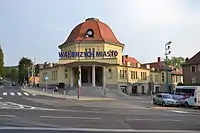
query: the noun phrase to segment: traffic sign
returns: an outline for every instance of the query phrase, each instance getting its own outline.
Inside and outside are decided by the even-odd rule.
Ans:
[[[45,80],[48,80],[48,77],[46,75]]]

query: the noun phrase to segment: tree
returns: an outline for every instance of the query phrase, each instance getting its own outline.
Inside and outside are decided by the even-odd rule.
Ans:
[[[18,70],[16,68],[12,68],[10,72],[10,77],[12,81],[17,81],[18,77]]]
[[[5,76],[4,69],[4,56],[3,51],[0,45],[0,77],[4,77]]]
[[[178,68],[181,68],[181,66],[185,61],[186,60],[182,57],[171,57],[171,59],[168,59],[167,64],[170,65],[174,66]]]
[[[18,66],[18,74],[19,82],[22,83],[26,81],[28,82],[29,75],[29,71],[32,65],[33,64],[31,59],[24,57],[20,59]]]
[[[39,74],[39,68],[40,70],[39,65],[38,63],[35,67],[35,76],[38,76]]]

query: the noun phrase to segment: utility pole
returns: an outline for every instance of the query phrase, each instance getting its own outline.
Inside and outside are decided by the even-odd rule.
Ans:
[[[170,44],[172,43],[170,40],[169,42],[165,44],[165,65],[166,79],[166,85],[165,83],[166,90],[169,94],[170,90],[169,92],[169,72],[168,74],[169,70],[168,63],[167,64],[168,60],[168,55],[172,54],[171,53],[170,48]]]
[[[33,77],[33,87],[35,84],[35,58],[34,56],[33,63],[33,73],[32,71],[33,75],[32,74]]]

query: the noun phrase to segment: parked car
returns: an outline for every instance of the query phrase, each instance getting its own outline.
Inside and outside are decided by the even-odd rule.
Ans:
[[[167,93],[160,93],[156,94],[153,98],[153,103],[158,105],[167,106],[179,106],[180,104],[181,103],[177,100],[173,98],[173,96]]]

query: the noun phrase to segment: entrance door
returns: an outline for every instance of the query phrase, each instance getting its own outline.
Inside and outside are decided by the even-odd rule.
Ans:
[[[96,85],[98,86],[102,86],[103,84],[103,80],[102,82],[103,76],[103,68],[101,67],[96,67],[95,70],[95,77]]]

